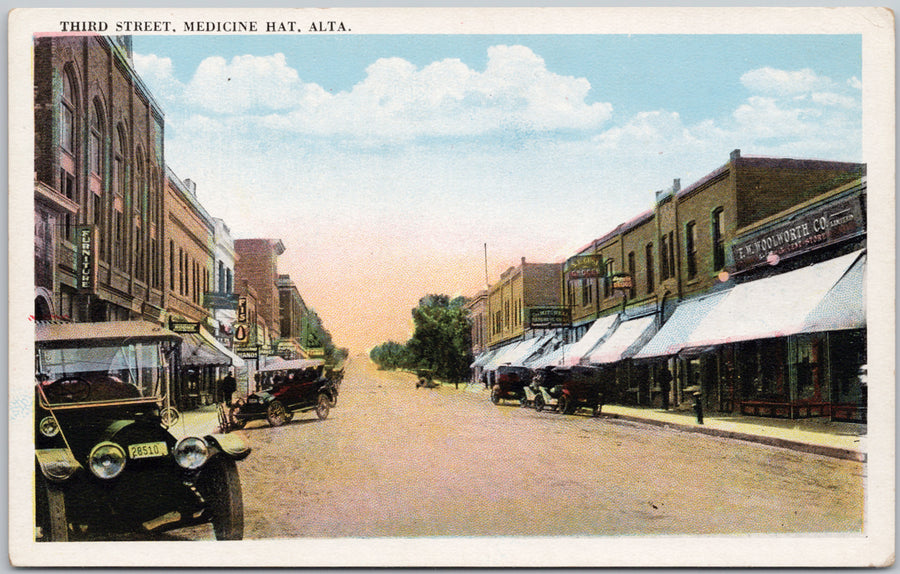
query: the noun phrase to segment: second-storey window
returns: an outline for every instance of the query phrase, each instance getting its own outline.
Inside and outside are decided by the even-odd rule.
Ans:
[[[655,288],[654,281],[654,268],[653,245],[652,243],[648,243],[645,248],[646,280],[646,286],[647,294],[652,294]],[[664,262],[665,258],[663,258]]]
[[[696,249],[696,226],[694,220],[685,225],[685,250],[687,273],[688,279],[694,278],[697,274]]]
[[[721,269],[725,266],[724,227],[723,207],[719,207],[713,211],[712,218],[712,225],[713,263],[713,271],[717,271]]]
[[[75,148],[75,91],[71,76],[68,72],[63,72],[63,87],[60,110],[60,145],[66,150],[74,154]]]

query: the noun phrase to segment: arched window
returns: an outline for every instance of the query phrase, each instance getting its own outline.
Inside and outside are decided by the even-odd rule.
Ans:
[[[69,71],[65,70],[62,75],[63,88],[60,104],[60,144],[64,149],[73,154],[75,150],[75,135],[76,93],[73,80]]]

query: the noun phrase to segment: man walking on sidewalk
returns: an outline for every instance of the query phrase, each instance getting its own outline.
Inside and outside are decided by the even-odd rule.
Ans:
[[[672,379],[673,379],[672,375],[668,368],[667,364],[663,364],[662,368],[657,373],[657,382],[660,388],[662,399],[662,410],[669,410],[669,397]]]

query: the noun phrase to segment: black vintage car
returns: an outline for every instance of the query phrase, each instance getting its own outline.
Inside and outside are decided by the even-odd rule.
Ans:
[[[331,406],[336,405],[339,387],[332,378],[326,377],[324,371],[325,366],[322,360],[303,359],[299,360],[281,361],[257,371],[257,381],[261,389],[236,402],[230,411],[229,424],[241,429],[248,421],[265,419],[273,426],[279,426],[292,420],[294,413],[314,410],[319,419],[327,419]]]
[[[524,389],[530,385],[532,381],[532,373],[530,369],[520,366],[500,365],[496,371],[496,379],[494,384],[492,385],[490,399],[495,404],[499,404],[500,401],[506,399],[518,400],[523,405],[527,399]]]
[[[589,408],[594,416],[598,416],[608,393],[606,373],[599,367],[591,366],[547,366],[536,371],[531,388],[534,395],[533,404],[536,410],[540,411],[546,408],[555,408],[557,412],[564,414],[572,414],[579,408]]]
[[[121,322],[36,325],[35,476],[35,540],[40,541],[95,540],[113,533],[134,532],[155,533],[203,523],[212,523],[216,539],[242,539],[244,524],[241,484],[236,463],[250,453],[249,447],[236,435],[213,434],[176,439],[165,423],[176,418],[168,404],[170,374],[176,371],[180,337],[160,327],[138,321]]]

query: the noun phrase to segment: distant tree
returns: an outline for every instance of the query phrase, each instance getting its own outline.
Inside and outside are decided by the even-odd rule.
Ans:
[[[430,294],[420,299],[418,306],[412,310],[415,331],[407,346],[417,367],[432,370],[435,377],[456,384],[467,379],[472,358],[471,351],[471,328],[466,307],[467,299],[463,297],[451,298],[442,294]]]
[[[407,368],[412,366],[409,352],[405,345],[393,341],[389,341],[373,348],[370,352],[370,358],[381,370],[390,370],[402,368]]]

